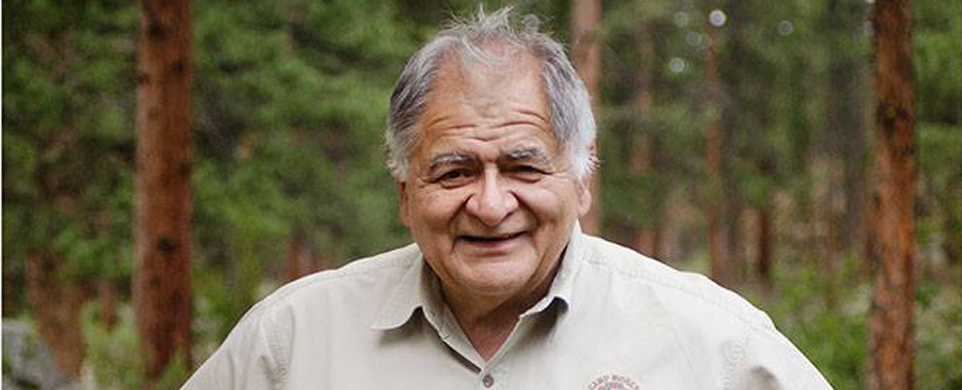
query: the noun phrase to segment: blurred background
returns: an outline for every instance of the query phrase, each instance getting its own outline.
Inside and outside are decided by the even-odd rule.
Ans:
[[[116,0],[86,1],[12,0],[3,2],[2,125],[3,202],[2,291],[4,388],[176,388],[219,344],[251,304],[290,280],[411,242],[397,216],[395,187],[384,165],[382,139],[390,91],[406,59],[453,15],[466,15],[478,9],[475,1],[359,0],[195,1],[190,7],[192,78],[192,132],[190,241],[189,350],[164,362],[159,373],[146,367],[147,353],[135,314],[135,234],[138,55],[142,3]],[[515,2],[519,14],[538,14],[542,27],[565,44],[593,94],[599,128],[600,169],[592,215],[582,222],[586,229],[679,268],[708,274],[762,308],[839,390],[872,386],[869,318],[879,257],[878,178],[873,0],[546,0]],[[914,214],[914,356],[908,355],[918,389],[962,389],[962,145],[962,1],[914,0],[911,55],[916,105],[914,134],[917,170]],[[509,3],[487,0],[485,8],[491,11]]]

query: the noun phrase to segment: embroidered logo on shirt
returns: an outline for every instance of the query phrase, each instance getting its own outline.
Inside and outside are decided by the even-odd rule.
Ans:
[[[588,386],[588,390],[613,390],[617,389],[640,390],[639,386],[631,379],[625,376],[610,374],[605,374],[592,381]]]

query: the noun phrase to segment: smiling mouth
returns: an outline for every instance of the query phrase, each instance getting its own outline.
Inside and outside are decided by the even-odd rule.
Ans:
[[[477,243],[493,243],[510,240],[521,236],[525,232],[519,232],[510,234],[494,236],[483,236],[463,235],[458,238],[468,242]]]

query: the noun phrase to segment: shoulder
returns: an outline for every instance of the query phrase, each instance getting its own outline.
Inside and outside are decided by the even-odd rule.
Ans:
[[[278,315],[278,311],[299,311],[309,307],[313,311],[323,311],[333,304],[337,306],[349,306],[345,304],[376,300],[387,294],[386,289],[403,276],[404,272],[412,266],[421,254],[415,243],[366,258],[359,259],[333,270],[328,270],[309,275],[282,286],[254,306],[246,316]]]
[[[365,329],[376,309],[389,294],[391,286],[418,260],[420,253],[415,244],[356,261],[335,270],[324,271],[299,279],[280,288],[253,306],[234,327],[224,342],[194,375],[185,388],[269,388],[286,381],[288,371],[294,359],[295,340],[302,344],[313,342],[312,347],[330,340],[336,329]]]
[[[703,371],[704,375],[719,379],[714,383],[723,388],[752,388],[777,384],[780,388],[799,389],[824,389],[831,388],[818,371],[791,342],[780,333],[767,315],[737,294],[718,285],[703,275],[679,271],[627,248],[593,237],[588,237],[585,269],[594,276],[586,279],[591,283],[602,282],[622,286],[609,294],[632,295],[628,297],[610,296],[605,299],[633,302],[654,302],[654,309],[636,317],[640,322],[646,316],[657,316],[668,323],[679,348],[693,367]]]
[[[354,261],[337,269],[324,271],[303,277],[283,286],[252,306],[236,324],[224,344],[230,346],[243,345],[258,340],[266,342],[268,351],[275,356],[283,357],[292,346],[293,340],[308,331],[314,334],[322,334],[333,326],[364,328],[389,294],[391,287],[417,259],[420,253],[415,244]]]
[[[345,325],[349,327],[360,321],[373,309],[363,302],[374,302],[385,294],[383,286],[390,284],[391,278],[399,278],[408,267],[416,262],[420,252],[414,244],[405,247],[356,261],[338,269],[314,274],[285,285],[252,307],[236,325],[222,345],[203,364],[185,385],[184,389],[231,388],[274,388],[286,382],[293,358],[294,339],[298,338],[303,343],[306,339],[304,335],[298,336],[299,329],[322,335],[333,326]]]
[[[363,284],[369,281],[381,281],[395,277],[400,277],[403,271],[412,265],[421,253],[415,243],[406,246],[369,257],[356,260],[334,270],[328,270],[309,275],[294,281],[280,288],[263,300],[259,305],[268,306],[274,306],[312,294],[329,292],[333,289],[349,287],[355,284]]]
[[[642,293],[651,293],[663,309],[686,325],[710,327],[717,330],[721,324],[736,328],[748,327],[754,330],[774,329],[774,325],[766,314],[737,294],[717,284],[705,276],[697,273],[679,271],[661,262],[644,256],[633,250],[596,237],[586,237],[588,249],[586,253],[586,266],[605,278],[615,278],[621,283],[635,287],[627,290]]]

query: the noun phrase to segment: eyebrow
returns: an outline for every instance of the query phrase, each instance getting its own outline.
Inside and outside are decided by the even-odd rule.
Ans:
[[[452,152],[450,153],[445,153],[434,156],[429,162],[428,171],[432,173],[443,165],[467,165],[476,160],[473,156],[464,153],[456,152]]]
[[[499,157],[498,162],[503,164],[521,161],[534,161],[535,163],[549,165],[551,160],[547,153],[542,148],[532,147],[523,147],[511,151]],[[428,174],[432,175],[443,166],[452,165],[466,166],[475,163],[477,160],[476,156],[461,152],[450,152],[436,155],[430,161],[428,165]]]
[[[511,151],[499,159],[505,162],[515,162],[520,161],[533,160],[538,163],[547,164],[551,161],[548,155],[543,149],[535,147],[530,147],[526,148],[520,148]]]

